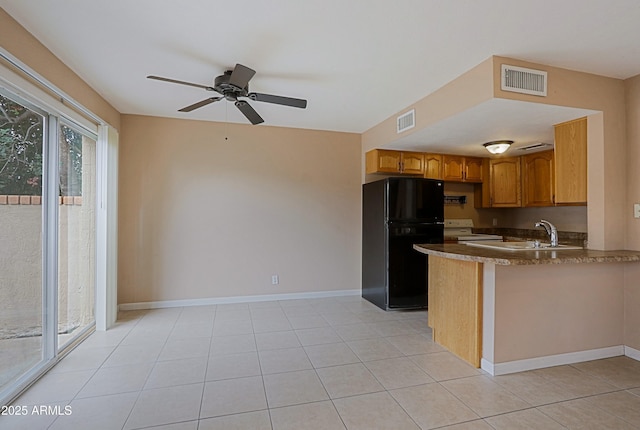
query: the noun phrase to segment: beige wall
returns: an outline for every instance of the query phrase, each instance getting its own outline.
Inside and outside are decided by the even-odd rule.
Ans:
[[[625,215],[627,215],[626,232],[626,249],[640,250],[640,220],[632,216],[632,208],[634,203],[640,203],[640,75],[625,81],[626,97],[627,129],[627,198]],[[625,344],[640,351],[640,264],[625,266]]]
[[[540,207],[520,208],[497,210],[498,227],[503,227],[523,229],[534,229],[534,222],[543,219],[552,220],[553,224],[561,231],[568,232],[587,232],[588,227],[587,216],[587,208],[583,206],[578,206],[574,207]]]
[[[120,114],[93,89],[47,49],[44,45],[17,23],[13,18],[0,8],[0,39],[2,47],[22,62],[66,93],[116,129],[120,128]]]
[[[640,75],[625,81],[626,98],[627,132],[627,151],[626,155],[627,169],[626,168],[627,198],[625,207],[626,223],[626,248],[631,249],[640,250],[640,219],[633,218],[633,203],[640,203]]]
[[[497,221],[496,227],[504,228],[533,229],[535,220],[544,219],[551,219],[560,231],[579,232],[587,232],[587,208],[583,206],[569,207],[516,208],[478,209],[474,208],[474,184],[467,183],[445,182],[445,195],[466,196],[468,202],[464,205],[454,204],[445,205],[445,219],[462,218],[471,218],[474,222],[474,227],[493,227],[493,218]]]
[[[0,280],[0,339],[12,337],[27,332],[36,332],[41,329],[42,319],[42,205],[0,205],[0,230],[2,237],[2,246],[0,246],[0,270],[2,274]]]
[[[624,335],[624,344],[639,351],[640,351],[640,263],[626,265],[624,273],[625,279],[625,286],[624,295],[625,305],[624,314],[625,318]]]
[[[608,263],[604,264],[571,264],[519,266],[495,266],[495,327],[494,364],[523,359],[618,346],[623,344],[623,271],[624,263]]]
[[[12,205],[0,204],[0,228],[2,239],[0,252],[0,339],[19,337],[41,332],[42,320],[42,208],[41,204],[27,205]],[[81,205],[60,205],[59,210],[59,274],[58,281],[59,297],[58,302],[59,330],[82,328],[94,320],[95,253],[91,249],[95,244],[95,206],[90,201]],[[85,189],[86,194],[91,194],[91,190]]]
[[[120,137],[119,260],[118,303],[328,291],[360,288],[361,207],[360,158],[361,150],[360,135],[354,134],[184,120],[127,115],[123,115]],[[271,285],[272,274],[279,274],[280,285]]]

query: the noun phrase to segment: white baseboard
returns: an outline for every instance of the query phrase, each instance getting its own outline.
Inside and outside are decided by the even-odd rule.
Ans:
[[[633,356],[628,353],[630,348],[620,345],[611,347],[568,353],[500,363],[495,364],[483,359],[481,361],[481,368],[490,374],[495,376],[543,368],[582,362],[624,355]],[[640,351],[634,350],[637,353],[640,360]]]
[[[361,289],[354,289],[350,290],[338,290],[300,293],[290,293],[263,295],[214,298],[190,299],[146,302],[130,303],[119,304],[118,309],[122,311],[165,308],[210,305],[240,303],[302,299],[325,298],[332,297],[355,296],[361,295]]]
[[[640,361],[640,350],[635,349],[625,345],[624,350],[624,355],[633,359]]]
[[[481,360],[481,369],[493,376],[496,376],[495,371],[495,367],[493,363],[483,358]]]

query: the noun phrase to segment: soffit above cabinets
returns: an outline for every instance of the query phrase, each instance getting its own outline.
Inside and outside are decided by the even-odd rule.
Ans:
[[[482,145],[483,143],[496,140],[513,140],[514,144],[505,154],[509,156],[517,156],[536,151],[525,151],[518,149],[541,142],[553,145],[554,135],[553,125],[595,113],[591,110],[495,98],[422,129],[418,130],[384,146],[385,149],[392,149],[465,155],[486,157],[490,155]],[[416,111],[416,119],[419,123],[420,113]],[[548,146],[538,150],[547,150],[552,147]]]

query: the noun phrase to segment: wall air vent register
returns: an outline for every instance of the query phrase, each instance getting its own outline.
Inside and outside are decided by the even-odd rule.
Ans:
[[[397,117],[397,133],[400,133],[412,128],[415,127],[415,109],[413,109]]]
[[[547,72],[531,69],[507,65],[503,64],[501,70],[501,90],[515,92],[539,96],[547,96]]]

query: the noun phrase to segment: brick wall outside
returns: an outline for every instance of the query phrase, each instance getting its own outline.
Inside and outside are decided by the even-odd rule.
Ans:
[[[0,205],[41,205],[42,196],[14,195],[0,195]],[[59,196],[59,205],[71,205],[80,206],[82,205],[83,197],[81,196]]]

